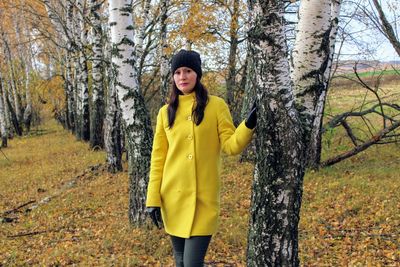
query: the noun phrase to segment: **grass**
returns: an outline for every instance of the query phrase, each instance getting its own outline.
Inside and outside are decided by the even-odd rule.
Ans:
[[[359,72],[358,75],[361,77],[365,77],[378,76],[382,74],[383,75],[399,75],[399,71],[398,70],[390,69],[385,69],[385,70],[367,71],[363,72]],[[346,76],[350,77],[354,77],[357,76],[353,73],[350,73],[343,76]]]
[[[12,209],[31,200],[37,202],[48,196],[52,197],[50,201],[29,212],[21,211],[8,216],[17,219],[11,223],[0,223],[0,266],[23,266],[27,265],[56,266],[74,265],[85,266],[173,266],[172,250],[168,237],[161,231],[147,225],[140,229],[129,226],[127,213],[128,199],[128,179],[126,171],[113,175],[106,172],[102,167],[105,160],[105,153],[91,151],[86,143],[80,142],[51,120],[29,136],[10,140],[8,148],[3,149],[9,160],[0,155],[0,212]],[[399,146],[394,144],[374,147],[348,160],[316,172],[308,172],[305,177],[299,234],[301,263],[305,266],[399,266],[400,258],[400,213]],[[238,157],[223,157],[224,165],[222,176],[221,219],[219,230],[212,240],[206,261],[211,266],[245,266],[246,243],[253,167],[249,162],[238,165]],[[360,91],[333,90],[329,97],[331,103],[337,110],[331,110],[332,114],[353,106],[352,99],[360,95]],[[331,148],[337,147],[340,131],[331,137]],[[325,157],[336,151],[324,151]],[[349,145],[342,140],[344,146]]]

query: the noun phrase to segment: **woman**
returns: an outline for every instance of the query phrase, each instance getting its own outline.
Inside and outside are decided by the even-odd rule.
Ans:
[[[176,265],[188,267],[203,266],[204,258],[210,241],[217,228],[219,209],[221,149],[226,153],[231,155],[240,153],[250,142],[256,122],[256,110],[254,106],[248,118],[235,129],[228,106],[220,97],[210,96],[200,81],[202,76],[201,62],[200,55],[194,51],[180,50],[172,59],[172,70],[173,78],[171,95],[167,105],[163,106],[158,113],[157,122],[152,151],[150,177],[148,188],[146,204],[147,210],[157,226],[161,223],[160,210],[164,224],[165,230],[171,237]]]

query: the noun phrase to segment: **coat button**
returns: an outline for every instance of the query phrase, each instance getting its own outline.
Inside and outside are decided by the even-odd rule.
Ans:
[[[190,140],[194,139],[193,138],[193,136],[192,135],[188,135],[187,139],[188,138]]]
[[[191,121],[192,119],[190,114],[187,118],[188,121]]]
[[[193,155],[191,154],[189,154],[187,158],[190,160],[192,160],[193,159]]]

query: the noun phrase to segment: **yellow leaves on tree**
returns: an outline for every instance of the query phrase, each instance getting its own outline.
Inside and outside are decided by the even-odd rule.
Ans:
[[[182,46],[182,43],[186,43],[189,47],[193,44],[199,44],[210,43],[216,42],[216,38],[213,34],[211,30],[213,27],[216,20],[215,15],[215,5],[211,5],[203,2],[204,1],[190,1],[190,5],[185,7],[185,3],[181,3],[182,7],[183,7],[180,12],[180,17],[169,18],[169,23],[173,22],[177,24],[177,28],[171,31],[170,36],[170,41],[178,44],[175,46]],[[177,2],[178,6],[180,4],[178,0]],[[175,21],[171,21],[172,18]]]
[[[55,76],[49,80],[43,82],[46,83],[36,88],[38,95],[38,100],[43,103],[46,111],[53,112],[62,111],[65,107],[65,93],[63,87],[64,82],[60,76]]]

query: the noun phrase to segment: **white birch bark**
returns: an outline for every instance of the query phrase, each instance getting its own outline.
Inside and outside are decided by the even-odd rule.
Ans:
[[[107,153],[107,167],[109,172],[114,173],[122,170],[122,152],[121,117],[121,113],[118,104],[118,98],[116,89],[114,81],[115,79],[115,75],[112,70],[112,68],[108,68],[109,77],[108,84],[107,103],[106,114],[106,118],[104,122],[104,143],[105,149]]]
[[[25,65],[25,78],[26,76],[25,85],[25,91],[26,103],[26,107],[24,111],[23,118],[23,119],[25,126],[26,131],[29,132],[30,130],[32,115],[32,99],[30,89],[30,79],[31,65],[28,61]]]
[[[324,80],[327,81],[326,87],[324,91],[319,95],[315,109],[315,117],[313,122],[312,129],[310,137],[310,142],[308,146],[307,159],[307,163],[308,167],[315,169],[319,167],[321,161],[322,139],[322,130],[324,110],[326,101],[331,73],[333,59],[334,55],[336,39],[338,28],[339,16],[341,4],[341,0],[331,0],[331,17],[330,21],[331,23],[330,28],[331,26],[329,41],[329,58],[326,69],[324,75]]]
[[[306,0],[301,2],[299,13],[299,20],[297,34],[295,44],[293,51],[293,68],[292,77],[295,87],[296,100],[300,109],[301,117],[308,133],[310,133],[315,115],[315,108],[319,95],[325,90],[327,83],[325,79],[325,71],[327,67],[330,56],[329,49],[330,21],[331,14],[330,1],[324,0]]]
[[[85,51],[87,44],[87,30],[85,20],[84,18],[87,17],[87,0],[77,0],[77,22],[79,25],[80,32],[79,47],[79,69],[78,80],[79,84],[78,88],[80,96],[80,110],[81,114],[80,123],[80,138],[85,141],[90,141],[90,123],[89,100],[88,73],[87,56]]]
[[[168,56],[165,49],[168,49],[167,36],[167,26],[166,21],[168,17],[168,10],[170,5],[169,0],[161,0],[161,9],[160,32],[160,63],[161,95],[161,106],[165,104],[167,99],[167,94],[169,89],[170,83],[170,70]]]
[[[13,99],[12,92],[12,81],[10,78],[8,81],[8,90],[4,90],[5,94],[4,97],[4,102],[8,110],[10,125],[12,125],[15,133],[20,136],[22,136],[22,130],[18,121],[17,115],[15,111],[15,109],[12,105],[12,97]],[[10,96],[11,94],[11,98]]]
[[[14,94],[14,101],[19,101],[18,102],[19,110],[16,110],[17,115],[19,123],[21,127],[25,121],[24,115],[25,113],[23,105],[21,99],[20,95],[24,96],[22,95],[24,90],[26,94],[26,89],[27,84],[25,83],[29,80],[27,73],[29,66],[27,66],[26,57],[25,53],[23,52],[22,43],[25,43],[21,36],[21,28],[20,22],[13,16],[13,21],[15,32],[15,39],[17,44],[16,47],[16,55],[19,60],[19,66],[15,67],[18,71],[19,67],[24,71],[25,76],[19,75],[15,75],[15,69],[12,70],[15,78],[14,84],[16,85],[14,88],[20,88],[20,91],[17,90],[17,100]],[[30,99],[30,94],[25,96]],[[17,102],[16,102],[15,107],[17,107]],[[11,57],[11,52],[10,55]]]
[[[58,38],[62,43],[61,45],[65,46],[66,43],[68,38],[67,28],[63,26],[63,23],[60,18],[61,18],[59,14],[56,12],[59,7],[58,5],[57,7],[57,1],[55,5],[54,1],[46,0],[42,0],[42,1],[44,5],[48,16],[55,30],[55,34],[56,34]],[[71,1],[73,0],[69,0],[67,1]]]
[[[30,77],[32,66],[32,54],[30,53],[32,44],[30,34],[30,32],[26,24],[25,20],[24,19],[23,23],[25,35],[26,44],[26,48],[24,53],[23,54],[25,57],[25,91],[26,105],[23,116],[23,119],[25,126],[26,131],[29,132],[30,131],[32,116],[32,100],[30,87],[31,77]]]
[[[138,85],[137,73],[135,69],[135,59],[133,55],[134,49],[134,29],[131,6],[131,1],[127,0],[111,0],[109,3],[109,22],[111,29],[111,36],[113,48],[112,64],[117,75],[116,87],[126,131],[126,140],[129,159],[130,196],[129,211],[129,218],[131,223],[139,225],[145,221],[145,205],[144,207],[150,161],[152,133],[150,118]]]
[[[78,9],[78,2],[83,0],[75,0],[75,6],[73,10],[74,18],[72,22],[73,26],[73,39],[75,40],[75,44],[76,48],[74,52],[74,85],[75,93],[74,91],[75,105],[75,135],[78,140],[83,139],[82,127],[83,123],[83,108],[82,110],[83,105],[82,88],[85,86],[82,86],[82,73],[83,71],[81,63],[81,58],[82,54],[81,51],[83,47],[81,39],[82,35],[81,34],[84,29],[81,29],[82,23],[81,24],[82,18],[83,20],[81,10]]]
[[[5,111],[6,113],[5,105],[3,99],[3,80],[1,72],[0,73],[0,133],[2,141],[0,148],[1,147],[7,147],[8,134],[7,129],[7,125],[6,116]]]
[[[340,1],[336,0],[327,0],[321,1],[315,0],[301,1],[299,15],[298,32],[296,38],[295,46],[293,50],[293,67],[292,76],[295,88],[297,106],[300,112],[306,133],[308,152],[307,154],[309,167],[317,168],[320,160],[320,149],[322,120],[333,57],[338,23],[338,17],[340,9]]]
[[[108,171],[112,173],[115,173],[122,170],[122,152],[121,115],[121,111],[118,105],[118,98],[115,83],[116,75],[113,70],[111,60],[112,62],[111,31],[109,24],[103,25],[103,30],[105,34],[105,39],[103,51],[104,51],[106,66],[104,70],[106,82],[108,86],[107,95],[106,115],[104,122],[104,144],[107,155],[107,159],[106,159]],[[108,10],[108,5],[105,11],[105,16],[109,17]]]
[[[99,11],[102,5],[102,1],[96,0],[90,0],[90,17],[92,28],[91,33],[92,55],[92,109],[90,123],[90,144],[92,148],[103,148],[103,131],[104,109],[104,100],[103,77],[103,63],[104,59],[102,39],[103,35],[101,21],[101,15]]]
[[[82,140],[82,126],[81,128],[82,122],[82,107],[81,88],[79,77],[79,72],[80,74],[81,69],[79,61],[79,57],[74,54],[73,67],[74,65],[73,72],[74,79],[73,81],[74,93],[73,93],[75,101],[74,103],[75,121],[75,135],[78,140]]]
[[[256,145],[256,161],[253,187],[247,256],[247,266],[298,266],[298,228],[304,171],[302,130],[294,104],[293,88],[289,73],[289,66],[283,21],[284,1],[276,1],[260,0],[258,1],[250,1],[251,25],[249,32],[249,40],[254,70],[252,77],[252,87],[256,89],[258,105],[258,111]]]
[[[4,112],[5,124],[7,134],[8,132],[8,137],[10,137],[10,139],[13,135],[12,124],[10,116],[10,112],[7,103],[7,85],[3,77],[2,84],[2,93],[0,96],[1,99],[2,97]]]
[[[4,46],[4,51],[5,57],[8,63],[9,85],[10,85],[11,93],[13,100],[14,107],[8,107],[14,109],[9,111],[15,113],[15,117],[13,116],[12,120],[16,132],[20,137],[22,134],[21,122],[22,120],[22,114],[20,100],[18,93],[17,86],[17,81],[15,75],[14,67],[12,59],[11,51],[8,42],[7,37],[6,37],[4,32],[2,32],[2,38]]]
[[[74,30],[73,21],[73,13],[75,1],[70,0],[67,2],[66,15],[66,24],[69,34],[67,45],[67,49],[65,59],[65,65],[66,69],[65,71],[66,75],[65,76],[66,82],[65,86],[67,102],[66,104],[67,112],[67,124],[68,128],[74,132],[76,131],[75,123],[76,117],[76,108],[75,97],[76,87],[74,87],[74,79],[76,79],[73,74],[73,66],[74,62],[72,57],[74,52],[76,48],[73,31]]]

